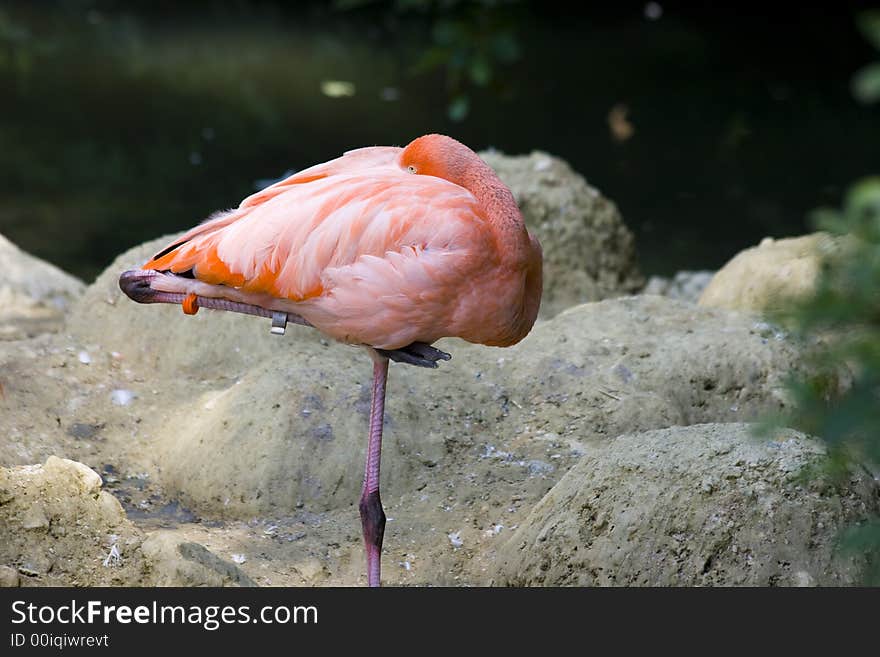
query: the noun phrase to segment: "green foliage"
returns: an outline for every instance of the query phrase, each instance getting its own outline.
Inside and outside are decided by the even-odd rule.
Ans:
[[[867,466],[876,472],[880,469],[880,175],[859,180],[846,191],[841,208],[818,208],[810,215],[812,225],[837,237],[836,248],[825,255],[816,291],[811,297],[775,315],[774,320],[788,327],[806,343],[813,345],[804,373],[792,376],[787,386],[792,398],[791,411],[764,418],[755,432],[766,437],[779,426],[790,426],[822,439],[828,446],[828,458],[803,470],[798,477],[802,483],[812,485],[827,483],[834,485],[846,482],[854,468]],[[880,518],[873,518],[845,530],[840,537],[839,547],[843,554],[867,555],[866,583],[880,585]],[[852,93],[859,102],[870,103],[880,101],[880,65],[880,61],[867,65],[855,73],[851,81]],[[863,36],[880,51],[880,9],[860,13],[856,22]]]
[[[470,88],[487,88],[496,78],[499,67],[511,64],[520,58],[520,47],[513,24],[503,15],[494,10],[495,2],[482,2],[470,7],[465,15],[440,15],[434,21],[431,32],[432,43],[424,51],[411,69],[412,74],[422,74],[438,69],[444,70],[450,101],[447,112],[450,119],[457,122],[464,120],[468,114],[471,106]]]
[[[852,527],[846,530],[841,538],[840,543],[842,553],[850,555],[857,555],[867,553],[873,553],[875,557],[868,567],[865,577],[866,582],[876,585],[880,583],[880,559],[875,558],[880,547],[880,519],[875,519],[858,526]]]
[[[867,40],[876,48],[880,51],[880,9],[874,9],[868,11],[862,12],[857,18],[856,22],[859,29]]]
[[[35,58],[52,51],[52,44],[37,40],[26,26],[17,22],[0,8],[0,72],[5,71],[11,72],[19,84],[23,84],[34,68]]]
[[[520,59],[520,46],[515,27],[515,21],[509,10],[519,4],[522,0],[396,0],[392,9],[398,15],[417,14],[430,21],[430,40],[422,47],[409,71],[411,75],[418,76],[441,70],[444,74],[449,102],[446,113],[451,121],[460,122],[467,117],[472,106],[472,90],[486,88],[498,82],[500,70]],[[339,11],[350,11],[383,4],[376,0],[335,0],[332,6]]]
[[[855,73],[851,81],[852,94],[861,102],[867,104],[880,101],[880,61],[866,65]],[[857,25],[864,36],[874,47],[880,50],[880,10],[870,10],[860,14],[857,19]]]
[[[842,238],[840,248],[827,255],[815,295],[791,310],[789,321],[806,336],[823,336],[821,347],[812,357],[815,366],[811,377],[791,383],[798,410],[793,418],[798,428],[821,437],[835,448],[845,448],[880,465],[880,177],[865,179],[853,185],[847,193],[841,210],[822,208],[812,215],[818,227]],[[849,380],[841,391],[838,381],[841,368],[845,369]]]
[[[816,345],[810,359],[809,375],[793,379],[788,386],[795,402],[790,416],[777,420],[822,439],[829,444],[829,457],[821,474],[840,482],[857,462],[867,463],[872,468],[880,467],[880,177],[870,177],[857,182],[847,192],[841,209],[822,208],[814,212],[812,218],[817,227],[838,236],[840,247],[826,257],[816,293],[778,318]],[[880,519],[848,530],[840,539],[843,552],[871,553],[872,571],[867,575],[873,583],[880,583],[880,523]]]

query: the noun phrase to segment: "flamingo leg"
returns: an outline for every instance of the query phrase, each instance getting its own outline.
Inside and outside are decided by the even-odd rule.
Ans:
[[[389,362],[387,358],[377,354],[374,360],[370,426],[363,488],[359,506],[367,561],[368,584],[371,588],[380,586],[381,550],[386,519],[381,503],[379,490],[380,474],[381,445],[384,415],[385,392]]]
[[[192,294],[159,291],[151,287],[151,281],[166,274],[150,270],[129,270],[122,273],[119,280],[120,289],[130,298],[139,303],[160,303],[183,304],[186,314],[195,314],[200,307],[218,310],[230,311],[273,319],[272,332],[283,334],[285,324],[290,323],[312,327],[306,319],[294,313],[272,310],[255,305],[222,298],[205,297]]]

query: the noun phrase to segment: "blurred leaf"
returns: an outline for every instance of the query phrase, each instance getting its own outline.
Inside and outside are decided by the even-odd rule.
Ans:
[[[845,224],[843,224],[843,216],[838,210],[828,207],[821,207],[815,209],[808,214],[808,223],[818,230],[824,230],[838,234],[845,231]]]
[[[869,561],[867,571],[864,578],[865,584],[872,586],[880,586],[880,551],[878,547],[880,543],[880,519],[875,518],[855,527],[851,527],[845,531],[839,542],[839,551],[845,555],[871,554],[874,558]]]
[[[356,92],[356,86],[352,82],[340,80],[322,80],[320,86],[322,94],[331,98],[337,98],[354,96]]]
[[[855,222],[863,221],[867,222],[880,221],[880,176],[875,176],[862,179],[850,187],[845,198],[845,207],[847,215]]]
[[[880,98],[880,62],[875,62],[864,67],[854,74],[851,81],[851,90],[853,94],[859,102],[866,104],[877,102]]]
[[[859,29],[867,40],[876,48],[880,51],[880,10],[872,9],[860,13],[856,18],[856,23]]]
[[[852,528],[845,533],[842,539],[842,547],[858,550],[880,542],[880,519],[875,519],[860,526]]]
[[[460,71],[466,68],[470,59],[468,50],[461,48],[456,48],[451,51],[449,59],[449,66],[452,68]]]
[[[493,53],[498,60],[503,63],[511,63],[519,59],[520,53],[520,48],[515,36],[512,32],[504,32],[495,35],[492,40],[492,49]]]
[[[460,122],[465,119],[469,111],[470,103],[469,98],[465,95],[457,95],[451,102],[448,108],[448,115],[451,120],[455,122]]]
[[[31,36],[30,30],[26,26],[15,23],[4,11],[0,10],[0,42],[12,46],[23,44],[30,40]]]
[[[431,39],[410,69],[410,74],[418,75],[443,68],[447,93],[450,99],[446,114],[454,121],[462,121],[470,111],[470,98],[467,93],[475,87],[485,88],[492,85],[495,92],[504,92],[506,87],[503,66],[520,58],[520,48],[516,36],[515,24],[504,8],[517,4],[518,0],[397,0],[397,10],[401,11],[416,6],[429,8],[431,16]]]
[[[476,54],[471,60],[468,69],[469,75],[472,82],[479,86],[485,86],[489,83],[492,74],[491,65],[487,57],[481,54]]]
[[[818,208],[811,213],[811,221],[838,236],[823,253],[823,261],[815,293],[784,311],[786,323],[812,347],[804,360],[805,368],[788,382],[787,388],[793,402],[788,417],[768,418],[764,423],[793,427],[820,438],[829,445],[829,472],[836,471],[838,477],[863,463],[876,467],[880,462],[880,176],[860,179],[847,189],[840,209]],[[867,523],[848,531],[840,546],[865,557],[867,581],[880,581],[880,520],[867,518]],[[815,480],[822,475],[818,470],[803,475]]]
[[[447,48],[434,46],[423,52],[419,59],[413,65],[410,70],[412,74],[418,74],[425,73],[442,66],[445,66],[449,60],[451,55]]]
[[[845,487],[851,476],[854,467],[858,467],[855,463],[853,454],[838,446],[830,446],[825,457],[809,463],[795,478],[801,485],[807,486],[818,483],[826,483],[836,487]]]
[[[438,45],[445,46],[452,46],[455,42],[463,40],[465,36],[465,32],[462,25],[458,22],[447,20],[439,20],[434,25],[432,32],[433,39]]]
[[[622,103],[616,103],[609,111],[607,118],[609,128],[612,138],[616,141],[622,143],[633,137],[636,128],[628,118],[629,109],[628,106]]]

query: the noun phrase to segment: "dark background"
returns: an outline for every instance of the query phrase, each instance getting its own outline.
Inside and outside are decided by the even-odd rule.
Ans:
[[[615,202],[637,237],[643,269],[650,274],[721,266],[730,256],[768,235],[779,237],[808,231],[807,212],[820,205],[837,205],[848,183],[877,169],[880,144],[876,108],[858,104],[849,89],[852,73],[880,56],[854,27],[860,2],[769,9],[740,3],[725,7],[659,1],[662,16],[651,20],[642,1],[571,8],[570,3],[400,0],[395,3],[348,0],[333,2],[0,2],[0,232],[27,250],[89,281],[129,246],[192,225],[283,175],[364,145],[401,145],[426,132],[446,132],[477,150],[491,146],[512,154],[541,149],[562,157]],[[617,104],[627,105],[634,134],[621,142],[609,131],[608,112]],[[353,83],[355,95],[332,98],[321,91],[328,79]]]

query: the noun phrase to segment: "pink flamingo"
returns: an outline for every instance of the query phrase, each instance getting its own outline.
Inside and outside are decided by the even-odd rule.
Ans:
[[[180,237],[139,269],[122,273],[119,286],[133,300],[143,303],[180,303],[188,315],[202,307],[236,311],[272,318],[272,333],[283,333],[288,322],[311,326],[341,342],[366,346],[374,361],[368,448],[360,507],[369,585],[378,587],[385,520],[379,493],[380,458],[388,359],[429,368],[451,356],[430,346],[441,337],[455,336],[474,343],[503,347],[517,343],[530,332],[538,312],[542,288],[542,251],[536,238],[528,233],[513,196],[492,169],[469,148],[448,136],[433,134],[418,138],[405,147],[370,147],[349,151],[341,157],[300,172],[245,199],[237,209],[218,214]]]

